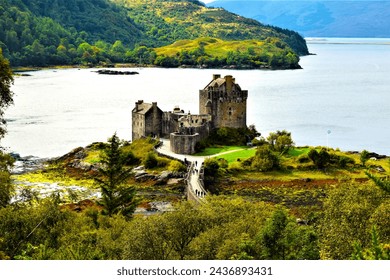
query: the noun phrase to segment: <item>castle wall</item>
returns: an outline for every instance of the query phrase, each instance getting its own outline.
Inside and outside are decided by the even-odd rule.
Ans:
[[[152,136],[161,136],[162,132],[162,128],[161,126],[163,113],[158,107],[156,102],[151,103],[153,104],[144,103],[142,99],[135,103],[135,107],[132,112],[132,141],[143,137]]]
[[[213,80],[205,89],[199,91],[199,110],[200,114],[211,114],[212,122],[215,128],[225,127],[238,128],[242,128],[246,127],[246,113],[248,92],[246,90],[242,90],[235,82],[234,78],[231,76],[226,76],[222,78],[218,75],[214,75]]]
[[[170,139],[171,151],[178,154],[194,154],[195,152],[195,147],[196,143],[200,141],[200,136],[198,133],[191,135],[185,135],[177,133],[171,133],[170,135]]]
[[[246,100],[243,101],[237,98],[233,98],[233,100],[229,101],[220,102],[216,109],[216,113],[218,117],[215,123],[216,128],[217,127],[243,128],[247,127],[246,126]]]
[[[180,114],[178,114],[170,112],[164,112],[163,114],[162,129],[162,133],[163,137],[169,137],[170,133],[179,131],[179,122],[178,120],[180,116]]]
[[[145,136],[145,124],[144,126],[145,120],[145,115],[134,113],[132,113],[132,140],[140,139],[141,138]]]

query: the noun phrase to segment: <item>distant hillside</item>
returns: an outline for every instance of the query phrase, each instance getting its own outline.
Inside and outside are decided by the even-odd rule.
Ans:
[[[214,37],[225,40],[247,40],[251,39],[264,40],[271,37],[286,44],[299,55],[308,54],[306,43],[302,37],[296,32],[275,27],[265,26],[255,20],[246,18],[233,14],[222,9],[206,8],[204,4],[195,0],[43,0],[0,0],[0,47],[13,66],[24,65],[40,66],[51,65],[82,64],[94,65],[99,64],[109,64],[117,62],[138,62],[141,58],[144,63],[154,63],[153,48],[171,44],[178,40],[189,39],[195,39],[201,37]]]
[[[214,67],[222,67],[226,66],[232,68],[260,68],[283,69],[283,68],[294,69],[301,68],[298,63],[300,58],[284,43],[276,39],[269,38],[263,41],[252,40],[230,41],[226,41],[214,38],[200,38],[193,40],[182,40],[178,41],[173,44],[155,49],[157,56],[156,60],[160,66],[189,66]]]
[[[206,8],[203,3],[195,0],[190,1],[176,0],[109,0],[129,8],[129,14],[134,21],[139,24],[149,37],[160,45],[166,45],[182,39],[194,39],[200,37],[213,37],[225,40],[246,40],[250,39],[263,40],[269,37],[276,37],[287,43],[297,54],[302,55],[308,54],[306,43],[300,35],[293,31],[276,27],[266,26],[255,20],[246,18],[229,12],[220,8]]]
[[[281,0],[244,0],[240,1],[232,0],[220,0],[209,3],[209,6],[222,7],[232,12],[258,20],[263,23],[274,25],[294,30],[307,37],[390,37],[390,1],[386,1],[352,0],[348,1],[314,0],[297,1]]]

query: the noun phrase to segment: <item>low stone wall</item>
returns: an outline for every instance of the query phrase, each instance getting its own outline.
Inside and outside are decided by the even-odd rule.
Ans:
[[[201,140],[199,133],[198,133],[191,135],[185,135],[177,133],[171,133],[170,135],[170,139],[171,151],[178,154],[187,154],[187,155],[196,153],[195,152],[195,146],[197,142]]]

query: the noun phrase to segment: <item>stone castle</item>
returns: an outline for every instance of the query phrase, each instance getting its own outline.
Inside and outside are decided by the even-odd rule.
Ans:
[[[172,111],[164,112],[157,106],[157,102],[149,103],[144,103],[142,99],[135,103],[135,107],[132,111],[132,138],[133,140],[148,136],[165,138],[169,138],[172,151],[179,154],[191,154],[195,153],[195,147],[196,143],[208,137],[212,129],[225,127],[234,128],[246,128],[246,115],[248,91],[242,90],[233,77],[228,75],[223,78],[219,75],[213,75],[213,79],[204,89],[199,91],[199,115],[187,113],[177,107]]]

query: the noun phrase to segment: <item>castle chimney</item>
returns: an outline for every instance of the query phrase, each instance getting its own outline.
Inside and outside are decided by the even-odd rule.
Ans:
[[[233,83],[233,77],[230,75],[226,75],[228,76],[225,76],[226,83],[226,87],[227,93],[230,93],[232,91]]]
[[[220,74],[213,74],[213,80],[215,80],[221,77]]]
[[[135,107],[136,111],[139,111],[139,105],[143,103],[143,100],[139,100],[135,103]]]

